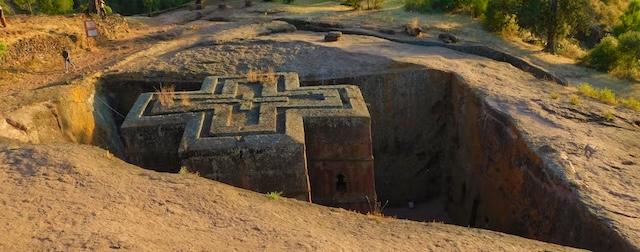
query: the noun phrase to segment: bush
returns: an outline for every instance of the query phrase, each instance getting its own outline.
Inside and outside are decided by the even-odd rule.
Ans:
[[[630,31],[623,34],[618,37],[619,44],[618,49],[620,55],[618,59],[622,61],[621,63],[627,65],[631,67],[638,67],[638,61],[640,58],[640,32],[636,31]]]
[[[410,11],[414,10],[422,12],[441,11],[452,11],[463,7],[472,5],[475,1],[481,2],[485,2],[489,0],[404,0],[404,6],[405,10]]]
[[[343,5],[352,7],[354,10],[358,10],[362,8],[362,1],[360,0],[342,0],[341,4]]]
[[[471,7],[472,15],[473,17],[477,17],[484,18],[486,13],[489,1],[490,0],[471,0]]]
[[[5,42],[0,42],[0,57],[4,57],[2,56],[6,55],[8,46],[7,45]]]
[[[107,14],[112,14],[113,12],[112,8],[109,6],[105,5],[105,10]]]
[[[501,32],[507,30],[513,30],[517,25],[517,18],[515,14],[515,10],[513,9],[516,5],[509,0],[492,0],[487,3],[485,15],[485,23],[488,29],[493,32]]]
[[[404,3],[404,9],[407,11],[412,11],[427,12],[432,10],[431,7],[428,2],[430,0],[404,0],[403,5]]]
[[[368,10],[375,9],[382,9],[382,6],[384,2],[384,0],[367,0],[367,8]]]
[[[616,96],[611,89],[607,88],[605,88],[598,93],[598,98],[602,101],[606,103],[615,105],[618,103],[618,99],[617,101]]]
[[[616,64],[619,60],[619,53],[618,49],[619,45],[618,39],[611,36],[609,36],[604,38],[591,50],[583,57],[580,60],[581,63],[587,66],[598,70],[607,72],[615,68]]]

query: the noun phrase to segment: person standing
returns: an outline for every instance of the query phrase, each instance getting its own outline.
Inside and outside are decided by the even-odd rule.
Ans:
[[[7,27],[7,22],[5,18],[4,12],[2,8],[2,6],[0,6],[0,23],[4,26],[2,27]]]
[[[75,69],[76,69],[76,67],[73,63],[70,58],[69,52],[67,50],[63,50],[62,53],[62,57],[64,58],[65,64],[65,73],[68,73],[69,64],[70,65]]]
[[[99,0],[100,7],[100,11],[99,12],[101,13],[99,13],[102,18],[105,18],[107,13],[106,11],[105,4],[105,0]]]

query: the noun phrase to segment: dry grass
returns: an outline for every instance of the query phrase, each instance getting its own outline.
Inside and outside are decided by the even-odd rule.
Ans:
[[[160,90],[156,89],[155,90],[161,105],[164,106],[170,107],[174,105],[175,105],[175,99],[176,95],[175,94],[175,88],[173,85],[169,86],[165,86],[161,85]]]
[[[258,69],[249,69],[246,74],[246,78],[247,78],[249,82],[262,82],[266,84],[275,84],[277,77],[274,69],[271,65],[265,69],[262,68]]]
[[[194,104],[191,101],[191,100],[190,96],[183,94],[181,94],[180,97],[180,101],[182,106],[189,107],[187,106],[191,106]]]
[[[391,216],[387,216],[383,214],[383,209],[387,206],[388,202],[388,199],[383,206],[382,202],[375,201],[372,203],[367,196],[367,202],[368,200],[370,211],[365,215],[370,218],[378,220],[382,220],[386,218],[392,218]]]
[[[418,28],[420,27],[419,20],[418,18],[414,18],[410,21],[409,26],[409,28],[414,29]]]
[[[114,159],[114,155],[112,153],[111,154],[109,150],[106,150],[106,154],[105,155],[107,159],[112,160]]]

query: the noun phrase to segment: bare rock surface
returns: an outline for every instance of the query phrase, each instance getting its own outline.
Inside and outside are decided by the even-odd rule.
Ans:
[[[577,251],[572,249],[490,231],[453,226],[437,223],[423,223],[363,215],[340,209],[323,207],[296,200],[284,198],[272,200],[261,194],[236,188],[190,174],[164,174],[142,169],[121,161],[100,148],[70,144],[26,145],[4,140],[0,152],[0,210],[4,213],[0,219],[0,249],[4,251],[83,250],[102,251],[114,249],[129,251],[224,251],[229,250],[252,251],[450,251],[460,250],[525,251]]]

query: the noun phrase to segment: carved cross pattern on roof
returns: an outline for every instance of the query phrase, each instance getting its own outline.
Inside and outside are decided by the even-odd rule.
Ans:
[[[150,93],[142,94],[132,111],[137,110],[143,113],[132,113],[128,115],[138,118],[128,118],[124,121],[140,121],[149,120],[159,124],[173,124],[179,122],[186,123],[189,119],[184,117],[193,117],[195,113],[203,113],[203,127],[200,133],[200,137],[231,136],[238,136],[260,134],[284,133],[284,124],[286,111],[292,109],[298,110],[311,109],[348,109],[352,107],[350,100],[356,95],[343,86],[300,87],[296,74],[278,73],[275,81],[269,82],[250,82],[244,77],[207,77],[201,89],[197,91],[182,91],[176,92],[171,97],[174,101],[172,106],[161,105],[157,93]],[[164,118],[156,121],[152,118]]]

